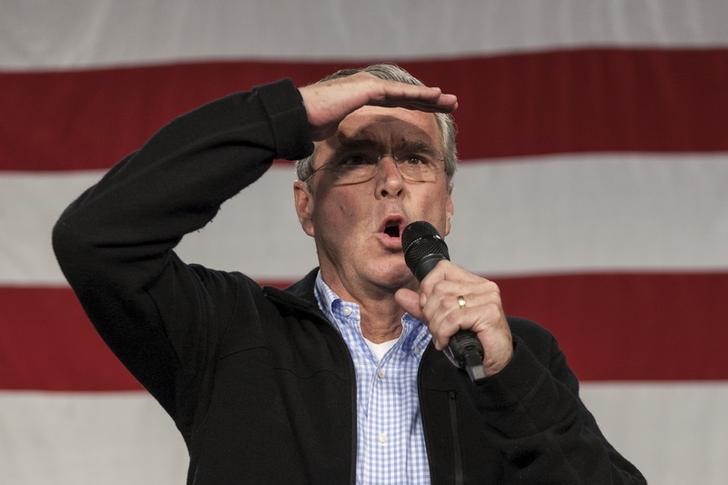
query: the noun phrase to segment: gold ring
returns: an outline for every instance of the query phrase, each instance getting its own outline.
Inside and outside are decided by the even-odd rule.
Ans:
[[[460,309],[461,309],[465,308],[466,304],[466,303],[465,299],[463,295],[461,295],[457,297],[457,302]]]

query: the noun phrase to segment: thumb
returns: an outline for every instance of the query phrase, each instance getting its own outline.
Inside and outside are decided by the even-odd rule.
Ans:
[[[420,304],[420,295],[415,291],[405,288],[401,288],[395,292],[394,297],[396,302],[407,312],[419,320],[424,321],[424,316]]]

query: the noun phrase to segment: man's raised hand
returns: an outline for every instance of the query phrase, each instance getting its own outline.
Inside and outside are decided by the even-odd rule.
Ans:
[[[457,99],[455,95],[442,93],[441,88],[414,85],[400,82],[380,79],[370,73],[360,72],[349,76],[320,82],[299,89],[302,97],[314,141],[321,141],[333,135],[342,119],[354,111],[366,105],[406,108],[428,112],[453,112],[457,107]]]

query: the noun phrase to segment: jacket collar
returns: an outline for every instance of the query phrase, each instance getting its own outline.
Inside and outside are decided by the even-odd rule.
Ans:
[[[323,319],[323,315],[319,309],[315,297],[314,291],[316,278],[319,268],[317,267],[310,271],[304,278],[290,286],[284,290],[269,286],[264,287],[263,291],[266,296],[273,301],[319,317]]]
[[[272,287],[266,287],[262,290],[273,301],[306,313],[319,319],[326,321],[325,317],[318,307],[314,292],[316,279],[319,268],[314,268],[304,278],[283,290]],[[442,352],[436,351],[431,342],[423,355],[423,362],[421,366],[420,384],[423,388],[442,391],[452,390],[456,387],[454,383],[459,379],[466,378],[464,372],[459,371],[452,366]]]
[[[316,301],[314,291],[316,278],[319,270],[318,266],[312,270],[302,279],[285,289],[284,292],[287,293],[296,298],[306,302],[310,305],[316,305]]]

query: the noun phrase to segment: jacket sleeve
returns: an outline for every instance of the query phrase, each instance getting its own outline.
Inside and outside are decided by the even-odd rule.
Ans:
[[[235,312],[236,302],[245,301],[245,289],[258,286],[241,275],[208,270],[198,266],[183,264],[172,250],[185,234],[200,229],[214,217],[222,203],[259,178],[270,166],[274,158],[296,159],[308,155],[312,149],[306,113],[299,92],[289,80],[283,80],[243,93],[236,93],[205,105],[172,121],[152,137],[143,147],[114,166],[98,183],[87,190],[64,211],[53,230],[53,246],[63,272],[99,333],[115,354],[176,420],[179,414],[177,395],[193,393],[230,316]]]
[[[476,399],[484,420],[485,433],[504,454],[506,465],[504,483],[581,484],[645,484],[645,480],[639,471],[613,448],[600,431],[594,418],[578,396],[578,382],[554,338],[544,329],[530,322],[517,320],[510,323],[514,334],[514,356],[511,362],[499,373],[478,386]]]

